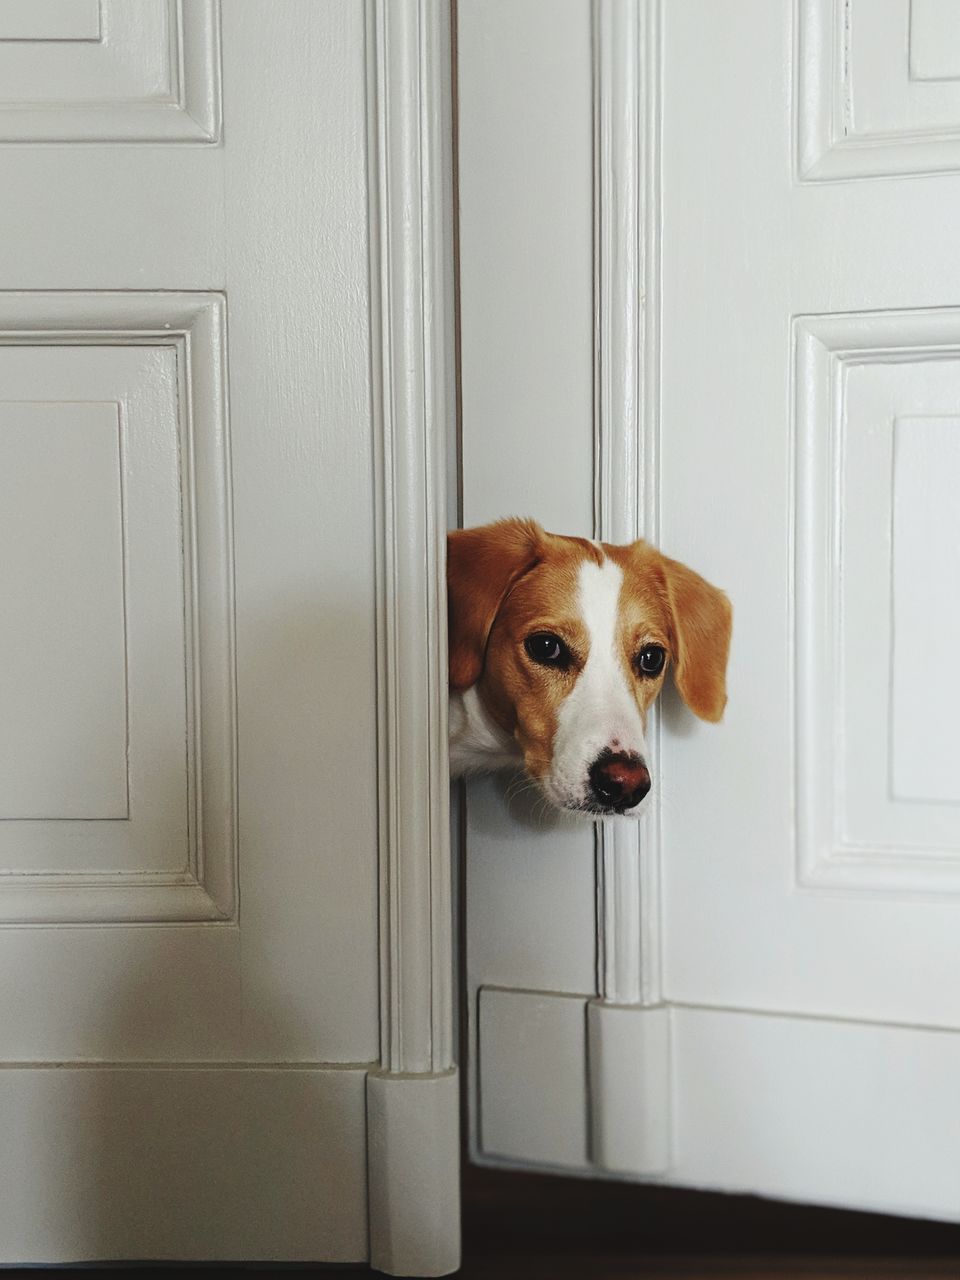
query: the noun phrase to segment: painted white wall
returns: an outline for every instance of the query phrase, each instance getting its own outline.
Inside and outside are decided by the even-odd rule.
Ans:
[[[730,592],[735,614],[729,709],[720,728],[698,725],[668,696],[658,728],[660,805],[635,835],[610,822],[596,836],[529,810],[498,781],[469,788],[467,893],[474,1157],[939,1216],[958,1218],[956,1060],[960,1011],[950,976],[960,964],[956,890],[960,827],[946,721],[960,617],[951,582],[955,517],[951,486],[960,382],[953,231],[960,208],[957,81],[936,50],[950,48],[951,10],[938,4],[615,0],[517,7],[462,0],[459,17],[464,523],[518,511],[565,532],[641,530]]]

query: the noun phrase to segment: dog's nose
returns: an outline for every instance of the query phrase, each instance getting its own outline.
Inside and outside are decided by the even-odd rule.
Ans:
[[[650,774],[643,759],[639,755],[604,751],[589,769],[589,781],[592,798],[599,807],[612,812],[623,812],[636,806],[644,798],[651,788]]]

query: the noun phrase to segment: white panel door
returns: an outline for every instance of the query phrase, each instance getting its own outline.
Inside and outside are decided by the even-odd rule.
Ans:
[[[441,1197],[417,1174],[405,1200],[386,1202],[407,1143],[390,1086],[396,1072],[421,1085],[444,1157],[456,1152],[456,1082],[436,1041],[450,1015],[435,980],[450,947],[442,884],[430,880],[430,842],[405,847],[437,914],[424,922],[414,885],[399,902],[394,831],[381,828],[388,808],[412,823],[447,789],[437,764],[397,797],[382,728],[397,732],[412,770],[420,758],[406,731],[442,706],[438,629],[419,625],[416,652],[394,639],[390,653],[402,676],[431,683],[405,722],[379,672],[377,636],[396,611],[397,585],[376,570],[388,547],[419,561],[437,554],[440,528],[412,523],[433,482],[393,480],[391,449],[412,447],[432,424],[394,410],[388,433],[381,405],[401,383],[380,357],[382,306],[398,264],[422,292],[444,254],[415,274],[400,242],[375,283],[391,185],[407,169],[435,183],[436,227],[449,215],[433,154],[400,144],[386,172],[384,121],[408,123],[408,98],[442,108],[426,77],[444,75],[432,53],[401,83],[392,66],[413,42],[445,49],[443,5],[397,5],[389,31],[378,4],[194,0],[4,0],[0,33],[0,705],[0,1262],[61,1263],[111,1258],[357,1260],[437,1268],[437,1246],[456,1252],[456,1183]],[[379,919],[389,909],[395,947],[411,908],[428,964],[397,978]],[[410,325],[404,377],[434,372],[443,422],[444,358]],[[426,202],[408,183],[406,220],[420,250],[432,234]],[[411,614],[440,598],[408,576],[398,587]],[[408,1028],[402,1056],[388,1039],[418,1011],[419,992],[436,1018]],[[387,1136],[367,1117],[369,1071],[379,1071],[374,1102]],[[419,306],[444,343],[444,312]],[[409,307],[413,296],[396,287],[389,303]]]
[[[960,572],[956,493],[960,475],[960,151],[960,76],[953,5],[902,1],[608,0],[524,8],[529,25],[511,26],[506,7],[482,0],[460,6],[464,523],[518,511],[561,531],[627,538],[638,529],[728,591],[735,607],[729,707],[719,728],[698,724],[669,696],[658,724],[660,804],[637,834],[613,820],[595,834],[529,813],[496,782],[470,790],[467,860],[475,1156],[960,1219],[960,986],[960,787],[954,726],[959,712]],[[573,342],[561,376],[573,389],[557,413],[537,382],[544,353]],[[537,309],[530,367],[502,347],[502,317]],[[494,63],[517,81],[493,100],[484,83]],[[507,241],[520,270],[496,271],[495,241]]]

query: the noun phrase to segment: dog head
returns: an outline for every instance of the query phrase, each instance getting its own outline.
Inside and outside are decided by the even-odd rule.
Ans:
[[[725,679],[732,618],[728,597],[684,565],[668,558],[642,540],[622,547],[550,534],[532,520],[510,519],[448,536],[449,653],[451,691],[462,692],[475,686],[486,712],[518,745],[526,769],[556,806],[590,813],[639,815],[651,785],[645,729],[648,710],[662,687],[668,667],[684,703],[703,720],[719,721],[726,702]]]

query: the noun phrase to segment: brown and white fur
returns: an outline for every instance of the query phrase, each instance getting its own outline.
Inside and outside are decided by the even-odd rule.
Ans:
[[[691,570],[642,541],[619,546],[547,533],[533,520],[513,519],[453,533],[448,538],[450,757],[452,774],[522,766],[557,807],[593,814],[618,813],[639,817],[651,785],[645,732],[647,712],[662,687],[668,665],[686,706],[706,721],[719,721],[726,702],[725,675],[731,632],[731,607],[726,596]]]

